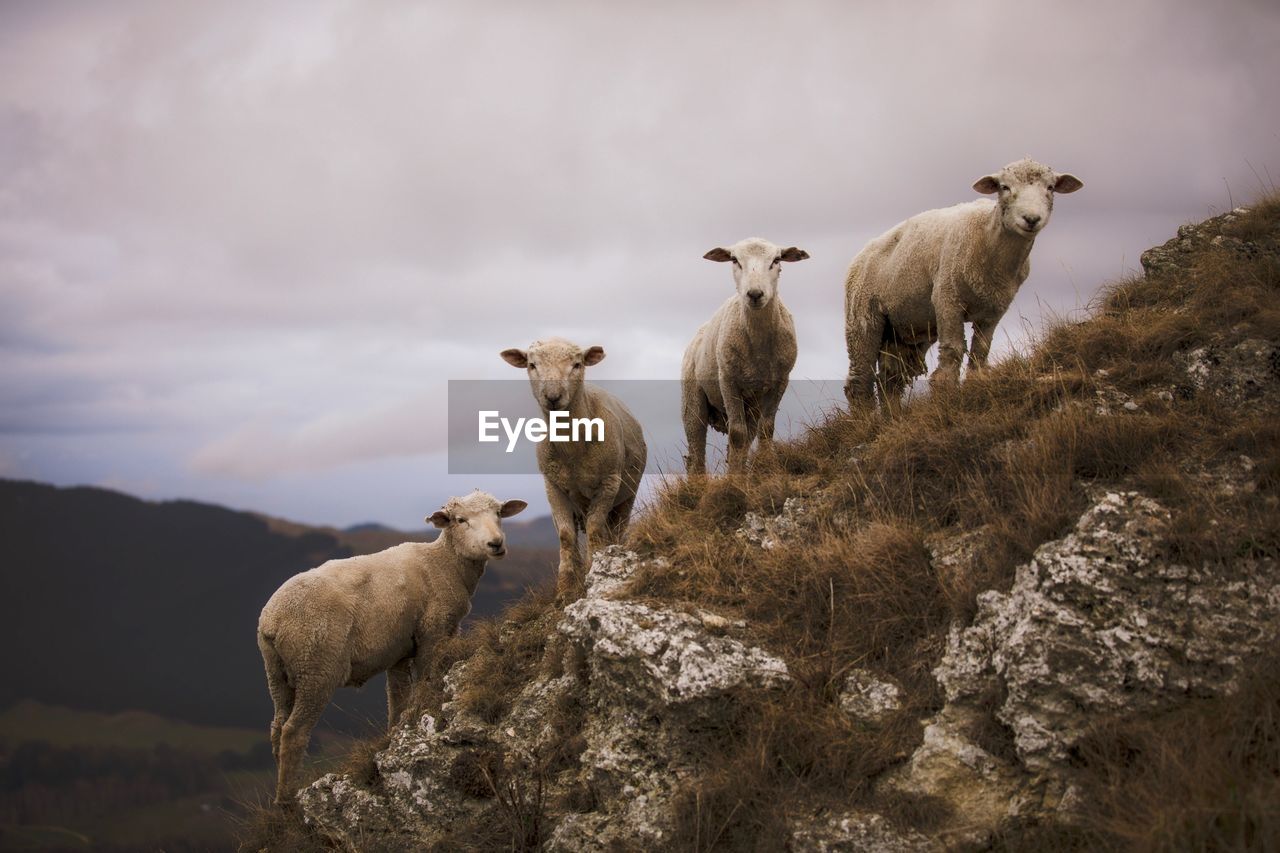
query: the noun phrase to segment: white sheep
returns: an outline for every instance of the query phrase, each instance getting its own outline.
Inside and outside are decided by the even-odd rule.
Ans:
[[[794,324],[777,291],[781,263],[808,259],[808,253],[794,246],[782,249],[761,238],[749,238],[726,248],[715,248],[703,256],[712,261],[731,262],[736,291],[695,334],[684,354],[682,368],[682,416],[688,444],[686,471],[694,476],[704,474],[707,427],[729,435],[729,470],[742,468],[751,444],[758,437],[762,451],[772,442],[777,411],[798,353]]]
[[[290,578],[273,594],[260,615],[257,637],[275,710],[269,737],[278,766],[276,802],[284,806],[294,798],[298,771],[313,728],[335,691],[342,686],[359,686],[377,674],[386,671],[389,726],[395,723],[404,709],[413,681],[426,677],[432,651],[438,642],[454,634],[471,607],[470,601],[488,560],[502,558],[506,552],[500,519],[517,515],[527,504],[516,499],[501,503],[487,493],[476,491],[462,498],[453,498],[427,519],[443,531],[432,543],[404,543],[374,554],[334,560]]]
[[[973,339],[969,354],[970,370],[985,367],[994,331],[1029,272],[1029,255],[1037,235],[1048,225],[1055,193],[1072,193],[1084,186],[1076,176],[1058,173],[1030,159],[1022,159],[972,184],[977,192],[997,195],[996,200],[982,199],[916,214],[870,242],[852,261],[846,279],[846,338],[850,365],[845,391],[852,411],[872,405],[877,363],[882,398],[890,408],[896,406],[906,385],[925,370],[925,353],[935,341],[939,342],[939,363],[930,380],[935,384],[957,382],[965,347],[964,322],[973,323]]]
[[[578,546],[578,530],[586,530],[586,565],[600,548],[618,542],[626,530],[647,460],[647,449],[640,424],[628,408],[613,395],[584,381],[585,368],[600,362],[606,356],[601,346],[582,348],[560,337],[532,343],[527,350],[505,349],[500,356],[511,365],[527,371],[533,394],[545,416],[553,410],[567,411],[570,419],[599,419],[603,421],[603,440],[590,430],[578,441],[538,443],[536,453],[559,539],[558,600],[565,603],[578,592],[585,576]]]

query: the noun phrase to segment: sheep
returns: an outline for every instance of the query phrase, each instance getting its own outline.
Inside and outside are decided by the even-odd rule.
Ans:
[[[559,563],[557,581],[557,601],[565,604],[579,591],[585,576],[578,549],[578,530],[586,531],[586,566],[601,547],[619,542],[627,527],[647,460],[647,449],[640,424],[628,408],[612,394],[584,382],[585,368],[599,363],[606,354],[600,345],[584,349],[560,337],[533,342],[526,351],[514,347],[501,352],[501,357],[512,366],[526,369],[534,397],[545,416],[552,410],[568,411],[570,419],[602,419],[604,440],[558,442],[544,441],[538,444],[536,454],[559,539]]]
[[[426,677],[436,643],[454,634],[471,607],[470,600],[489,559],[500,559],[507,553],[500,519],[514,516],[527,507],[520,499],[501,503],[488,493],[476,491],[451,500],[426,519],[443,532],[431,543],[407,542],[374,554],[332,560],[289,579],[272,595],[260,615],[257,637],[275,710],[269,736],[278,768],[276,803],[284,807],[294,800],[298,773],[312,730],[335,691],[342,686],[359,686],[375,675],[387,671],[388,721],[393,726],[404,709],[413,683]]]
[[[939,360],[930,382],[934,387],[957,383],[965,347],[964,322],[973,323],[973,338],[968,360],[971,371],[985,367],[994,331],[1029,272],[1029,256],[1036,237],[1048,224],[1055,194],[1075,192],[1084,185],[1074,175],[1057,172],[1031,159],[1022,159],[974,182],[976,192],[998,196],[919,213],[869,242],[850,264],[845,283],[845,320],[849,367],[845,390],[851,411],[864,410],[872,406],[878,361],[881,395],[889,411],[895,409],[907,384],[925,371],[925,353],[935,341],[939,342]]]
[[[687,439],[686,472],[691,475],[705,475],[705,445],[708,426],[729,436],[728,464],[731,471],[742,468],[751,444],[758,436],[761,451],[771,446],[778,406],[786,389],[798,352],[794,324],[777,291],[782,262],[795,262],[809,258],[808,252],[793,246],[781,249],[765,239],[749,238],[727,248],[719,247],[705,253],[704,259],[731,263],[737,293],[726,300],[706,323],[699,328],[684,352],[682,367],[682,417]]]

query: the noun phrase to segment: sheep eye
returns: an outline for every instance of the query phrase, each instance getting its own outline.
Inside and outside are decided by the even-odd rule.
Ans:
[[[530,370],[536,370],[537,368],[535,363],[529,362],[528,366]]]
[[[732,260],[734,266],[741,267],[741,265],[739,261],[736,257],[733,257]]]
[[[573,365],[573,369],[577,370],[582,368],[582,364],[579,362],[575,362]]]
[[[1002,184],[999,186],[1000,192],[1008,192],[1010,189],[1008,185]]]
[[[457,523],[462,524],[467,523],[467,519],[462,517],[458,517],[456,520]]]
[[[781,259],[780,255],[772,260],[771,266],[780,266]]]

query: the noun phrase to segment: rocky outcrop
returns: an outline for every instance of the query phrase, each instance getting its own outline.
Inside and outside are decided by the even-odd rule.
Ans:
[[[1167,559],[1165,539],[1170,515],[1160,504],[1133,491],[1102,493],[1067,536],[1041,546],[1031,561],[1020,568],[1008,593],[989,591],[978,596],[978,613],[971,625],[952,629],[946,653],[934,673],[948,698],[945,708],[926,724],[924,741],[905,767],[891,775],[885,785],[907,791],[940,794],[949,799],[961,822],[988,832],[1008,817],[1069,811],[1071,796],[1070,752],[1095,721],[1105,716],[1159,712],[1196,697],[1231,693],[1248,659],[1275,645],[1280,624],[1280,568],[1274,560],[1247,560],[1231,566],[1187,566]],[[994,716],[1008,731],[1014,755],[997,755],[980,745],[973,733],[988,713],[992,697],[999,697]]]
[[[1224,228],[1229,227],[1250,213],[1249,208],[1239,207],[1226,214],[1198,223],[1189,223],[1179,227],[1176,236],[1160,246],[1148,249],[1141,254],[1140,262],[1146,275],[1158,275],[1187,269],[1195,258],[1210,247],[1228,251],[1239,257],[1253,257],[1262,249],[1257,242],[1222,233]]]

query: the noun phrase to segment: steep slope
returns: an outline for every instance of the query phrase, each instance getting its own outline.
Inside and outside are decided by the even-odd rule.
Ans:
[[[671,482],[635,525],[628,548],[605,552],[592,566],[582,598],[563,610],[534,597],[439,653],[441,680],[421,690],[418,713],[342,773],[322,777],[301,793],[301,822],[265,813],[251,844],[333,843],[348,849],[675,849],[816,850],[1260,848],[1280,845],[1280,686],[1274,665],[1280,609],[1280,203],[1273,198],[1191,227],[1142,257],[1145,274],[1104,289],[1090,320],[1047,330],[1032,352],[907,406],[899,418],[835,416],[738,477]]]

